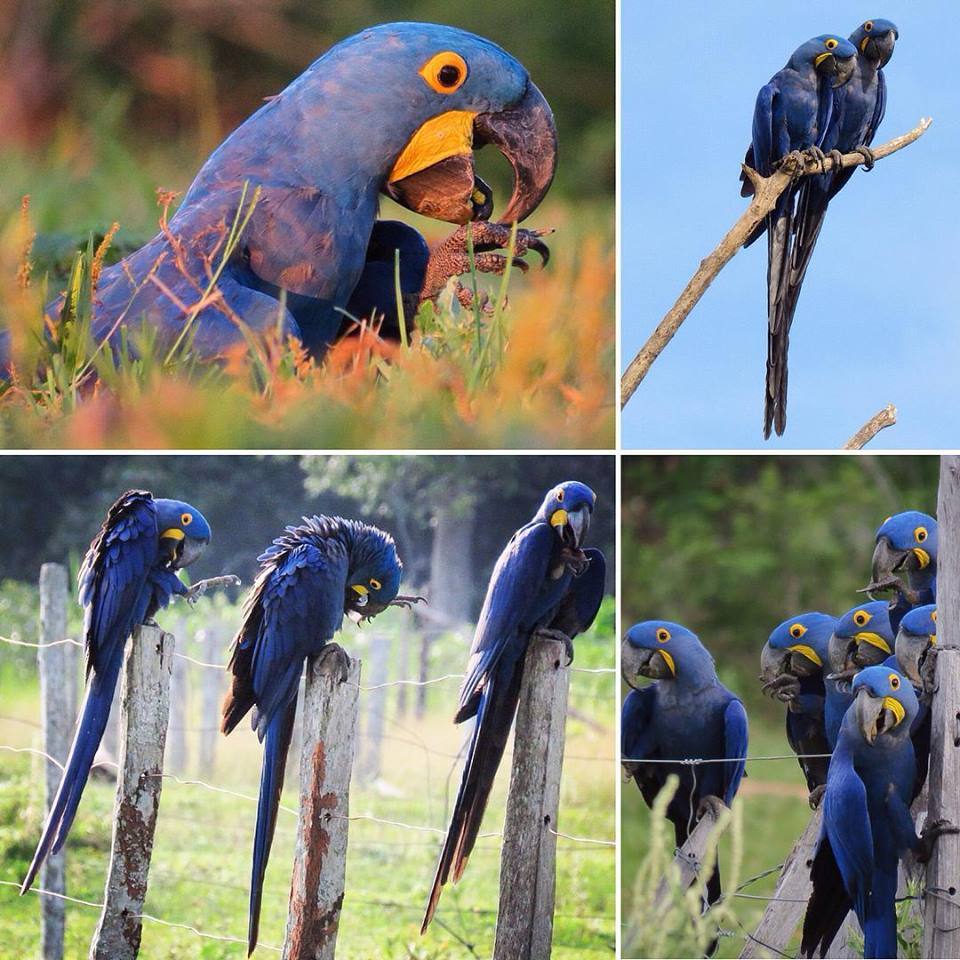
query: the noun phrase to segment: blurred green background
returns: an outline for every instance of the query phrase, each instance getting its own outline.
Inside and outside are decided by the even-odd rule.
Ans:
[[[784,734],[784,707],[760,695],[759,652],[773,628],[789,616],[814,609],[839,616],[864,598],[855,591],[869,582],[875,531],[888,515],[907,509],[936,513],[939,461],[931,456],[677,456],[625,456],[622,483],[622,629],[639,620],[661,618],[680,622],[695,632],[714,656],[721,681],[743,700],[750,718],[750,756],[791,754]],[[782,862],[810,817],[803,777],[793,757],[783,760],[750,763],[739,794],[744,816],[744,862],[740,882]],[[647,850],[649,814],[633,782],[624,784],[622,809],[623,907],[627,918],[637,869]],[[766,903],[738,897],[733,904],[739,924],[752,931]],[[737,956],[743,945],[742,929],[734,923],[731,937],[721,938],[719,956]],[[752,896],[770,895],[776,880],[775,874],[743,889]],[[730,862],[729,840],[721,843],[721,864]]]

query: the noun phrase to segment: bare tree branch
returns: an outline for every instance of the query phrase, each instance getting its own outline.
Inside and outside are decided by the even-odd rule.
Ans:
[[[895,424],[897,420],[897,410],[893,404],[889,404],[873,416],[845,443],[842,449],[847,450],[860,450],[868,443],[883,429]]]
[[[831,171],[835,165],[833,159],[828,157],[823,164],[798,152],[786,156],[778,170],[767,178],[743,164],[743,170],[753,186],[754,194],[748,207],[714,251],[705,258],[674,304],[630,363],[621,378],[621,409],[627,404],[655,361],[718,274],[740,249],[753,232],[774,208],[780,196],[797,177]],[[873,149],[873,157],[878,160],[896,152],[917,140],[931,125],[933,119],[925,118],[913,130]],[[858,152],[841,156],[840,168],[862,165],[866,159]]]

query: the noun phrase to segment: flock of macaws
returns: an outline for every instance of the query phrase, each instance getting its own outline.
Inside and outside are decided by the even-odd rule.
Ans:
[[[885,113],[886,81],[883,69],[891,58],[899,35],[896,26],[886,19],[865,20],[847,39],[828,33],[805,42],[759,92],[754,112],[752,138],[745,164],[768,177],[790,153],[801,150],[821,161],[828,153],[836,160],[843,153],[860,152],[868,170],[875,162],[870,147]],[[748,246],[766,232],[768,244],[768,346],[764,414],[764,436],[783,433],[786,425],[787,387],[787,356],[789,335],[801,287],[830,202],[847,183],[856,168],[841,169],[838,163],[828,172],[798,178],[781,196],[773,210],[747,242]],[[754,187],[743,173],[741,195],[751,196]]]
[[[763,690],[786,704],[786,734],[806,779],[811,807],[823,807],[822,828],[811,870],[812,892],[803,924],[801,955],[824,955],[852,908],[864,933],[864,957],[897,956],[895,901],[899,860],[910,851],[921,862],[928,859],[937,835],[958,830],[944,821],[928,822],[918,837],[909,808],[925,782],[929,758],[930,712],[936,657],[937,520],[927,514],[909,510],[886,519],[877,531],[871,582],[864,593],[893,591],[894,599],[863,602],[839,617],[817,612],[800,613],[785,620],[772,631],[760,655]],[[747,716],[740,700],[719,682],[711,655],[689,630],[668,621],[650,621],[633,625],[622,642],[622,668],[625,681],[633,687],[622,707],[622,759],[649,806],[672,772],[681,779],[667,812],[681,846],[708,805],[731,804],[743,775],[748,742]],[[707,883],[707,901],[714,904],[721,893],[719,864]],[[649,686],[635,686],[641,677],[655,679]]]
[[[346,616],[360,623],[393,606],[409,606],[423,598],[399,595],[402,567],[392,536],[371,525],[338,517],[316,516],[290,527],[259,557],[260,571],[247,597],[229,664],[231,685],[222,707],[222,733],[229,734],[247,713],[264,748],[253,852],[248,935],[248,953],[256,948],[264,876],[275,826],[302,671],[307,657],[333,657],[346,677],[346,654],[333,640]],[[563,641],[572,660],[572,638],[590,626],[600,606],[606,581],[603,552],[583,546],[597,498],[583,483],[567,481],[549,490],[534,517],[513,535],[494,567],[473,642],[454,723],[476,717],[459,790],[422,925],[424,932],[433,917],[444,883],[459,880],[472,850],[517,707],[526,649],[536,635]],[[88,551],[79,574],[79,598],[83,611],[88,683],[81,714],[60,785],[20,892],[28,892],[45,858],[64,844],[105,728],[128,637],[137,625],[148,622],[177,595],[192,601],[203,593],[208,580],[186,588],[177,573],[196,559],[210,542],[211,530],[201,513],[188,503],[154,498],[148,491],[131,490],[116,500]]]

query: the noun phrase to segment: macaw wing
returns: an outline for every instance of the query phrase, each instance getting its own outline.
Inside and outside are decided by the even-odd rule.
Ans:
[[[877,98],[874,113],[868,128],[864,139],[865,145],[870,146],[874,139],[878,129],[882,122],[885,115],[887,94],[885,76],[882,69],[877,72]]]
[[[545,579],[556,537],[547,523],[533,522],[518,531],[500,556],[493,571],[482,610],[476,628],[465,677],[460,692],[459,704],[455,722],[461,722],[474,714],[479,704],[479,692],[487,674],[495,664],[525,618],[538,591]]]
[[[151,569],[159,559],[159,535],[156,509],[151,493],[131,490],[121,496],[110,508],[103,524],[87,551],[78,576],[78,597],[84,612],[84,639],[87,661],[87,672],[100,669],[115,657],[118,646],[122,647],[138,619],[144,612],[136,610]]]
[[[639,689],[631,690],[625,699],[621,711],[621,758],[625,772],[634,779],[646,804],[652,807],[657,795],[663,787],[670,772],[676,769],[670,765],[659,763],[643,763],[642,760],[659,760],[661,755],[654,728],[651,722],[656,706],[656,682]]]
[[[589,564],[586,570],[579,576],[574,577],[556,615],[551,623],[551,627],[561,631],[572,638],[589,629],[595,618],[603,599],[606,579],[606,569],[605,558],[602,552],[594,547],[583,551]]]
[[[730,807],[745,771],[745,761],[748,745],[748,718],[742,702],[738,699],[732,699],[724,711],[724,732],[725,754],[729,759],[738,758],[736,762],[723,763],[724,802]]]
[[[229,667],[233,675],[232,689],[223,707],[223,732],[228,733],[251,707],[256,704],[255,728],[261,738],[275,714],[295,697],[305,657],[318,653],[340,627],[343,615],[348,570],[345,551],[338,544],[325,551],[313,544],[305,543],[278,555],[262,571],[247,602],[244,620],[236,639]]]

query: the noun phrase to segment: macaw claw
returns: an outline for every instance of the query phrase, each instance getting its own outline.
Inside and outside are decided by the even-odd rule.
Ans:
[[[339,682],[344,683],[348,679],[350,666],[350,657],[340,644],[328,641],[316,657],[317,662],[322,665],[324,671],[334,677],[339,676]]]
[[[870,147],[864,144],[861,144],[855,148],[853,152],[860,154],[864,161],[863,166],[865,171],[870,171],[874,168],[876,158],[874,153]]]
[[[390,602],[389,606],[397,606],[409,609],[419,603],[429,604],[426,598],[418,595],[416,596],[399,595]]]
[[[559,641],[564,644],[565,652],[567,659],[565,666],[570,666],[574,658],[574,648],[572,639],[563,631],[542,627],[535,631],[535,636],[540,639]]]
[[[934,844],[939,836],[960,833],[960,829],[947,820],[939,819],[925,824],[920,837],[919,848],[915,855],[917,861],[923,864],[927,863],[932,855]]]
[[[703,797],[700,802],[697,809],[696,817],[698,821],[709,814],[711,814],[715,820],[719,820],[723,812],[729,809],[721,798],[711,794]]]
[[[185,599],[191,606],[196,604],[198,600],[206,594],[208,590],[217,589],[232,586],[240,586],[242,581],[236,575],[225,575],[199,581],[191,586],[185,595]]]
[[[797,678],[789,674],[781,674],[776,677],[763,683],[761,688],[762,692],[785,703],[794,699],[800,694],[800,683]]]
[[[808,802],[811,810],[816,810],[822,802],[826,789],[826,784],[820,784],[811,791],[808,796]]]

